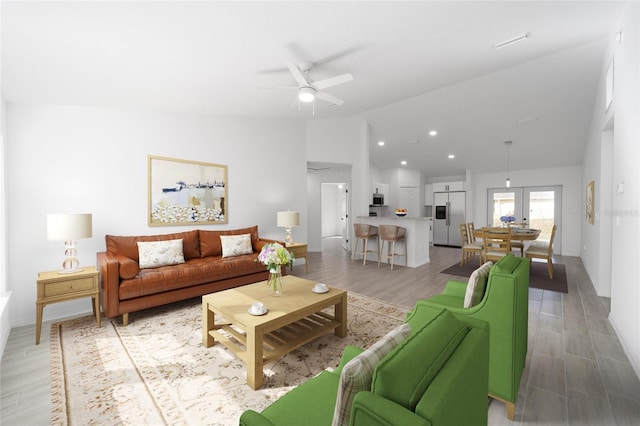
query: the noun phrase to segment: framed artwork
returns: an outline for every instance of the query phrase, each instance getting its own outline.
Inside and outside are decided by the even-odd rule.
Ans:
[[[592,181],[587,185],[586,192],[586,219],[588,224],[594,224],[594,181]]]
[[[153,226],[164,226],[206,224],[224,224],[228,223],[227,169],[225,165],[154,156],[149,155],[148,160],[148,225]]]
[[[614,62],[613,58],[612,58],[607,69],[606,75],[605,88],[605,112],[608,111],[612,103],[613,96],[614,82]]]

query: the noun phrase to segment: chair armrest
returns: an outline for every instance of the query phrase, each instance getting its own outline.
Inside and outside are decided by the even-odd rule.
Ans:
[[[96,255],[101,287],[101,304],[105,316],[112,318],[119,315],[119,286],[120,282],[119,269],[119,262],[115,257],[106,252],[98,252]]]
[[[442,294],[444,295],[460,297],[464,298],[468,282],[464,282],[449,280],[446,284],[445,288]]]
[[[243,412],[239,420],[239,426],[275,426],[270,420],[253,410],[248,410]]]
[[[392,401],[373,394],[367,391],[357,393],[353,403],[350,421],[350,426],[368,426],[377,425],[392,426],[396,425],[411,426],[430,426],[431,422],[419,416],[413,412]]]
[[[343,351],[341,359],[339,365],[334,369],[333,373],[339,376],[343,367],[350,361],[358,355],[363,352],[363,349],[357,347],[352,345],[347,345]]]

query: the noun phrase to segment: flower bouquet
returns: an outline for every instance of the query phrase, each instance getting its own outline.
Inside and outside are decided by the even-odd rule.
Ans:
[[[501,216],[500,218],[501,222],[505,225],[510,224],[510,223],[515,221],[515,216]]]
[[[283,285],[281,271],[281,266],[292,266],[295,256],[279,243],[269,243],[264,245],[257,259],[261,263],[266,266],[267,269],[270,273],[267,283],[271,288],[274,295],[281,295],[283,290]]]

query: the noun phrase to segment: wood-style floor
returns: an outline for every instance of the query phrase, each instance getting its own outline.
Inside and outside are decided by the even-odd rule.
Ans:
[[[566,265],[569,294],[563,294],[535,289],[530,289],[529,318],[529,351],[516,408],[516,422],[507,421],[503,402],[491,401],[489,407],[489,424],[566,425],[640,425],[640,384],[608,320],[609,300],[597,296],[579,258],[558,256],[556,261]],[[325,239],[322,253],[309,253],[309,274],[305,274],[305,265],[294,266],[293,274],[411,308],[417,300],[441,292],[447,280],[461,278],[439,273],[460,259],[460,249],[432,247],[430,251],[431,263],[417,268],[394,267],[393,271],[383,265],[379,270],[376,263],[368,262],[364,267],[361,261],[352,262],[340,245],[340,239]],[[0,378],[1,405],[0,425],[50,425],[49,333],[43,331],[40,345],[35,346],[35,325],[12,329],[2,360]],[[49,330],[49,322],[43,324],[43,330]]]

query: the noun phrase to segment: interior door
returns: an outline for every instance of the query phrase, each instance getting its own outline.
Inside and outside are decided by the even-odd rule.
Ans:
[[[398,208],[407,209],[407,216],[412,217],[419,216],[418,206],[417,187],[413,186],[401,186],[399,192]]]

